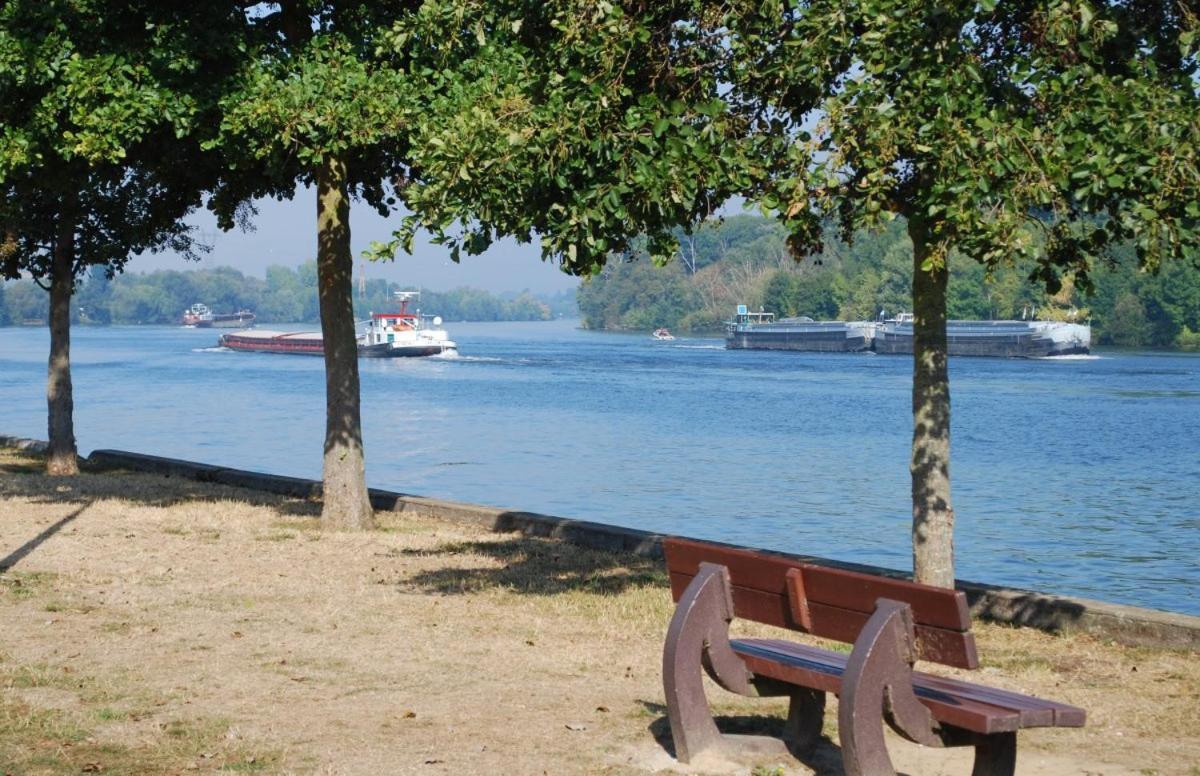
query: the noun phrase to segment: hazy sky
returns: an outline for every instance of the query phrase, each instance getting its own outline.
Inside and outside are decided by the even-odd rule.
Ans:
[[[264,277],[266,268],[275,264],[293,267],[316,257],[316,204],[313,189],[301,189],[292,201],[264,200],[257,202],[256,231],[245,233],[238,230],[220,232],[212,215],[203,210],[188,220],[215,249],[198,263],[188,262],[172,253],[134,256],[125,271],[141,272],[159,269],[191,269],[231,265],[245,273]],[[497,244],[480,257],[465,257],[459,265],[451,261],[445,248],[417,241],[414,256],[400,253],[393,262],[364,262],[367,279],[381,278],[441,291],[467,285],[495,292],[514,291],[555,292],[575,287],[579,280],[561,272],[555,264],[541,261],[538,247],[507,240]],[[363,263],[358,257],[372,240],[387,240],[400,218],[384,219],[363,203],[354,203],[351,218],[352,246],[356,260],[356,274]]]

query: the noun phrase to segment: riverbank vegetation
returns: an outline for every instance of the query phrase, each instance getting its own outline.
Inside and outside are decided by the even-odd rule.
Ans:
[[[316,263],[309,261],[295,268],[273,266],[267,269],[265,279],[245,274],[233,267],[187,271],[163,270],[145,273],[128,273],[109,279],[102,270],[93,271],[82,279],[72,301],[72,323],[97,324],[178,324],[185,309],[200,301],[219,314],[246,309],[255,312],[260,323],[319,323]],[[443,292],[423,290],[419,306],[423,311],[456,321],[534,321],[575,315],[574,292],[569,290],[555,295],[535,295],[529,292],[498,294],[466,287]],[[48,301],[45,293],[28,280],[0,284],[0,326],[45,322]],[[363,319],[371,312],[395,309],[393,292],[410,288],[381,279],[367,280],[361,294],[356,287],[354,306],[356,318]]]
[[[39,459],[0,449],[0,732],[0,772],[43,774],[114,773],[497,773],[624,774],[673,771],[661,678],[661,647],[673,605],[664,573],[655,561],[412,515],[380,514],[377,532],[322,532],[315,503],[174,477],[112,472],[50,479]],[[1020,773],[1193,773],[1200,756],[1200,663],[1194,652],[1125,647],[1082,636],[1054,636],[1030,629],[976,624],[986,683],[1076,704],[1089,710],[1087,728],[1022,731]],[[712,694],[719,718],[746,731],[779,733],[787,701]],[[921,750],[894,737],[888,742],[897,765],[906,773],[968,773],[969,750]],[[752,763],[705,772],[746,773],[755,764],[791,774],[842,772],[832,697],[823,736],[812,759],[800,764]],[[765,635],[738,622],[739,633]]]
[[[790,257],[784,229],[774,221],[752,215],[736,215],[704,225],[692,235],[681,235],[681,251],[669,265],[657,268],[644,254],[630,254],[582,284],[577,298],[585,327],[612,330],[649,330],[663,325],[682,332],[717,333],[739,303],[785,316],[805,315],[817,319],[866,320],[911,309],[912,245],[902,223],[894,222],[881,232],[860,232],[850,244],[828,232],[821,251],[798,263]],[[1117,252],[1118,259],[1093,270],[1094,291],[1089,294],[1068,282],[1053,296],[1028,279],[1034,268],[1029,262],[996,267],[989,278],[983,265],[956,252],[951,254],[947,308],[951,319],[1017,319],[1034,314],[1043,318],[1075,317],[1092,323],[1095,342],[1104,346],[1200,349],[1200,267],[1183,262],[1165,264],[1158,273],[1138,272],[1131,248]]]

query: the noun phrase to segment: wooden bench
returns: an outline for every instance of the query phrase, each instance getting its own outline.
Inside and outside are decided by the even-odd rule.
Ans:
[[[724,689],[747,696],[791,696],[782,742],[795,754],[802,754],[817,742],[822,726],[827,692],[839,696],[839,735],[846,774],[895,774],[884,740],[884,722],[909,741],[931,746],[975,746],[974,776],[1012,775],[1016,760],[1016,731],[1034,726],[1083,727],[1084,709],[1003,690],[913,671],[916,658],[966,669],[979,668],[965,595],[961,592],[808,564],[777,556],[680,539],[667,539],[664,546],[676,608],[664,646],[664,681],[671,731],[678,759],[685,764],[706,748],[762,744],[759,737],[722,736],[715,725],[703,689],[701,666]],[[734,616],[855,645],[850,655],[778,639],[729,639],[729,625]]]

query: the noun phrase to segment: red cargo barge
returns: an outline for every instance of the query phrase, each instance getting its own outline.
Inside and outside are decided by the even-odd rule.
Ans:
[[[219,345],[235,350],[242,351],[310,355],[323,356],[323,341],[320,332],[281,332],[265,330],[248,330],[222,335],[219,339]]]

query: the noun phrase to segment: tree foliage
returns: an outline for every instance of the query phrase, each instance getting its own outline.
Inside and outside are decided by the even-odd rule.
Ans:
[[[198,145],[215,122],[214,101],[227,70],[229,24],[189,3],[105,3],[94,0],[85,2],[9,2],[0,9],[0,221],[13,243],[3,256],[3,275],[11,279],[23,272],[48,281],[56,227],[61,218],[74,222],[75,275],[96,264],[118,272],[132,253],[166,247],[189,256],[197,246],[181,217],[200,204],[201,193],[211,181],[212,167],[205,167]]]
[[[989,265],[1028,259],[1052,292],[1064,268],[1086,287],[1092,267],[1112,245],[1132,244],[1142,265],[1154,268],[1165,258],[1181,259],[1198,246],[1200,125],[1195,82],[1195,11],[1176,3],[1121,4],[1051,0],[928,5],[900,0],[865,0],[857,3],[765,4],[731,19],[738,61],[737,93],[743,105],[763,115],[773,174],[765,179],[757,199],[780,213],[798,245],[818,246],[826,218],[834,217],[847,235],[898,214],[928,221],[933,241],[946,241],[963,253]]]
[[[540,4],[467,2],[426,3],[418,14],[395,27],[390,43],[400,51],[416,40],[425,42],[424,56],[411,64],[412,87],[419,96],[406,116],[412,129],[413,177],[405,199],[414,212],[391,244],[376,248],[382,256],[410,243],[418,229],[428,229],[455,257],[483,252],[498,235],[512,235],[523,241],[539,240],[544,258],[559,261],[565,271],[579,275],[598,271],[610,253],[626,251],[640,234],[650,255],[663,260],[673,252],[673,228],[700,221],[722,203],[744,177],[738,145],[724,142],[740,132],[721,98],[719,53],[709,42],[709,23],[718,17],[702,3],[682,1],[640,4],[560,0]]]

